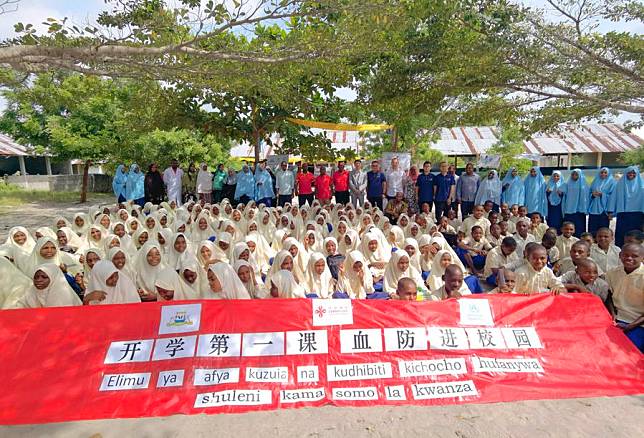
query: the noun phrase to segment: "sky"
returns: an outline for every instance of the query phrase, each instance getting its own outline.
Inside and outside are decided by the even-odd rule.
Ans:
[[[17,6],[17,10],[0,15],[0,40],[15,36],[13,25],[18,22],[25,24],[32,23],[39,31],[47,27],[41,23],[49,17],[59,18],[68,17],[69,21],[77,25],[83,25],[94,22],[100,11],[107,9],[104,0],[20,0]],[[612,30],[627,31],[635,33],[644,33],[644,23],[629,22],[627,23],[602,23],[598,29],[603,32]],[[356,95],[353,90],[346,88],[339,88],[336,93],[340,97],[349,100],[354,100]],[[545,0],[519,0],[524,4],[534,7],[542,8],[547,5]],[[628,115],[622,115],[616,121],[621,122],[628,119]],[[557,20],[556,14],[549,13],[550,19]],[[4,105],[0,100],[0,111]],[[644,134],[644,129],[640,131],[640,135]]]

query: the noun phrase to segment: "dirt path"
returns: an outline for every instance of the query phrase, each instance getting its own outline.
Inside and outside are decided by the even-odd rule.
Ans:
[[[329,407],[261,412],[244,414],[177,416],[158,418],[87,421],[29,426],[0,427],[0,434],[3,438],[52,437],[91,437],[95,438],[154,437],[280,437],[314,438],[335,437],[353,438],[368,437],[457,437],[461,438],[542,437],[629,437],[644,436],[644,396],[628,397],[534,401],[508,403],[426,407],[409,406],[405,407],[343,408]]]

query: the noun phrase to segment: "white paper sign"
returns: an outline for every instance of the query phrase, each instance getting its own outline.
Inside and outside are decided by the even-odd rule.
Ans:
[[[353,324],[353,319],[352,304],[350,299],[339,299],[335,300],[321,299],[312,299],[312,316],[313,326],[346,325]]]
[[[487,299],[466,299],[459,299],[460,311],[460,325],[492,326],[494,323],[489,303]]]
[[[151,339],[144,339],[142,340],[118,341],[112,342],[109,348],[104,361],[104,364],[134,362],[145,362],[149,361],[154,341]]]
[[[190,357],[194,356],[196,344],[197,336],[177,336],[177,337],[157,339],[155,345],[152,357],[152,361],[161,360],[169,360]]]
[[[265,333],[243,333],[242,350],[242,356],[277,356],[285,354],[285,341],[284,332],[269,332]]]
[[[184,333],[198,331],[200,327],[201,304],[187,304],[183,305],[173,305],[163,306],[161,310],[161,319],[159,327],[159,334],[163,334]]]

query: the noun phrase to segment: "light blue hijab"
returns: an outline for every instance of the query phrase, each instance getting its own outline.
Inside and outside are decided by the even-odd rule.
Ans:
[[[630,166],[625,170],[624,174],[616,184],[613,193],[609,198],[608,211],[612,213],[640,212],[644,213],[644,188],[640,174],[639,166]],[[635,178],[629,180],[626,175],[630,172],[635,172]]]
[[[513,167],[509,169],[501,183],[503,191],[501,198],[502,202],[511,206],[515,204],[519,205],[523,205],[524,201],[524,185],[519,175],[512,176],[512,172],[517,169]]]
[[[488,176],[480,181],[475,200],[475,205],[482,205],[489,200],[499,206],[501,202],[501,183],[496,170],[491,170],[488,174]],[[489,173],[493,174],[493,178],[489,179]]]
[[[526,206],[528,213],[538,212],[545,217],[547,212],[547,206],[545,193],[546,187],[545,179],[542,174],[538,166],[534,166],[530,169],[536,171],[536,176],[532,176],[529,174],[525,177],[524,186],[525,199],[524,204]]]
[[[145,176],[140,170],[138,164],[132,164],[132,165],[128,174],[126,184],[125,196],[127,200],[136,200],[145,197],[144,186],[144,182]]]
[[[610,171],[607,167],[602,167],[590,186],[589,195],[589,206],[588,210],[589,214],[597,215],[606,213],[608,209],[609,198],[615,187],[616,183]],[[602,193],[602,197],[593,197],[591,193],[596,191]],[[603,170],[609,173],[606,178],[602,179],[600,175]]]
[[[234,198],[236,200],[240,199],[241,197],[245,195],[254,200],[255,190],[255,179],[248,166],[249,165],[244,165],[241,171],[237,175],[237,180]]]
[[[125,187],[127,180],[127,174],[125,174],[123,170],[125,166],[121,163],[117,168],[112,184],[113,191],[117,199],[121,195],[125,196]]]
[[[565,184],[563,185],[562,190],[564,193],[562,204],[562,212],[565,214],[571,214],[580,213],[587,214],[588,210],[588,197],[589,189],[582,170],[580,169],[574,169]],[[578,179],[576,181],[572,179],[572,175],[576,173],[578,175]]]
[[[551,205],[556,206],[560,204],[562,200],[562,198],[557,191],[561,191],[562,187],[564,183],[562,175],[560,171],[554,171],[552,175],[547,184],[546,189],[552,191],[548,195],[548,199]],[[555,175],[559,175],[559,181],[555,182],[552,177]]]

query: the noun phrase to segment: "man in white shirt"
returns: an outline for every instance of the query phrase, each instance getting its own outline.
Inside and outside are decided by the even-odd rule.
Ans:
[[[178,205],[182,205],[182,182],[183,170],[179,168],[178,160],[174,159],[171,162],[171,166],[166,169],[163,174],[163,180],[166,187],[169,204],[173,201]]]
[[[403,183],[404,171],[399,168],[399,159],[395,156],[391,161],[391,168],[386,172],[385,176],[387,183],[387,190],[386,195],[389,200],[395,199],[396,193],[404,193],[403,188]]]
[[[353,207],[364,206],[367,187],[367,176],[366,172],[362,170],[362,164],[361,160],[355,160],[354,163],[353,169],[350,173],[349,178],[349,185],[351,200]]]
[[[291,204],[295,185],[295,176],[293,172],[288,169],[288,165],[286,161],[282,161],[279,169],[275,172],[276,182],[276,187],[278,198],[278,206],[283,207],[287,202]]]

